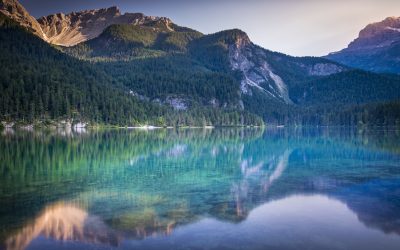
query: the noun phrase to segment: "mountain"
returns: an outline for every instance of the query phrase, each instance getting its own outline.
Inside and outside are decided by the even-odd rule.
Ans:
[[[389,17],[380,22],[369,24],[359,33],[359,37],[349,44],[349,46],[341,51],[329,54],[326,58],[330,59],[349,66],[375,72],[400,73],[400,17]]]
[[[146,104],[110,84],[112,80],[106,75],[89,64],[75,59],[63,54],[26,30],[17,23],[0,13],[0,61],[1,65],[0,92],[0,112],[2,120],[24,120],[30,122],[36,119],[64,119],[73,118],[85,121],[97,121],[98,123],[119,124],[143,120],[145,114],[161,111],[159,107]],[[124,112],[130,112],[129,116],[124,115]],[[115,103],[118,103],[118,108]]]
[[[260,119],[269,124],[311,124],[326,125],[342,123],[357,125],[366,110],[389,110],[380,121],[384,124],[397,124],[397,113],[393,112],[400,98],[400,76],[379,74],[353,69],[326,58],[310,57],[294,57],[262,48],[254,44],[245,32],[237,29],[227,30],[211,34],[203,34],[195,30],[177,25],[166,17],[149,17],[142,14],[121,14],[115,6],[107,9],[82,11],[77,13],[51,15],[39,20],[45,39],[12,16],[5,17],[2,29],[2,75],[3,101],[0,107],[1,119],[16,120],[69,119],[73,117],[96,123],[123,125],[141,124],[176,125],[217,125],[260,124]],[[46,85],[56,87],[46,93],[60,104],[54,105],[39,94]],[[94,96],[92,87],[105,92],[101,98]],[[372,116],[361,122],[377,124]],[[83,109],[81,103],[82,95],[88,100]],[[43,41],[34,36],[28,32],[38,35]],[[11,18],[15,21],[10,29]],[[20,41],[14,39],[22,34]],[[34,91],[36,84],[41,87]],[[54,45],[63,43],[68,46]]]
[[[254,113],[263,118],[267,123],[290,123],[295,121],[301,123],[299,113],[306,113],[308,121],[327,113],[336,112],[338,106],[351,107],[358,112],[361,108],[356,109],[357,105],[364,105],[371,102],[392,101],[399,98],[400,78],[354,70],[324,58],[306,57],[294,57],[270,51],[253,44],[245,32],[236,29],[223,31],[208,35],[174,25],[176,30],[167,30],[162,24],[157,27],[125,25],[111,25],[98,37],[75,46],[61,49],[72,56],[91,61],[102,67],[106,73],[143,98],[168,104],[172,100],[177,103],[190,103],[190,100],[197,100],[198,104],[222,108],[229,107]],[[223,90],[215,95],[210,95],[209,89]],[[213,80],[219,77],[226,80]],[[193,78],[199,79],[196,84]],[[189,89],[186,86],[197,86]],[[326,122],[318,119],[318,123]],[[328,119],[334,119],[333,115]]]
[[[298,81],[310,78],[329,75],[341,72],[347,69],[343,66],[325,59],[307,57],[297,58],[274,52],[264,49],[252,43],[246,33],[240,30],[228,30],[201,37],[191,44],[191,53],[194,57],[215,69],[230,70],[236,71],[240,73],[241,91],[244,95],[252,96],[254,91],[260,91],[271,98],[282,101],[287,104],[293,103],[289,96],[289,87]]]
[[[99,36],[91,40],[69,48],[61,48],[65,52],[82,59],[108,61],[128,60],[132,61],[139,58],[174,56],[178,52],[191,61],[197,61],[208,70],[227,73],[238,72],[237,76],[240,81],[240,91],[242,95],[252,96],[254,92],[260,92],[270,99],[292,105],[289,95],[287,84],[293,85],[295,81],[316,77],[326,76],[347,70],[346,67],[322,58],[296,58],[266,50],[252,43],[246,33],[240,30],[228,30],[209,35],[204,35],[199,32],[170,23],[172,29],[168,29],[164,23],[155,24],[138,24],[111,25]]]
[[[78,12],[75,12],[68,14],[59,13],[39,18],[38,21],[49,42],[57,45],[68,46],[72,46],[99,36],[108,26],[115,24],[132,24],[140,26],[155,26],[158,24],[163,24],[167,30],[173,30],[174,27],[171,26],[171,22],[168,18],[160,17],[146,16],[141,13],[131,13],[121,14],[120,10],[116,7],[111,7],[106,9],[91,10]]]
[[[115,61],[120,60],[128,60],[147,57],[155,57],[166,54],[166,52],[182,52],[186,50],[189,42],[203,35],[199,32],[188,28],[178,26],[167,18],[152,18],[152,22],[142,22],[127,24],[116,24],[108,26],[103,32],[93,39],[81,43],[75,46],[60,48],[70,54],[81,59],[98,60],[102,60],[106,59]]]
[[[47,38],[43,32],[41,27],[37,20],[29,14],[23,6],[16,0],[0,0],[0,13],[1,13],[14,20],[22,26],[26,28],[36,35],[45,40],[47,39]]]
[[[246,33],[238,29],[224,31],[208,35],[204,35],[199,32],[173,24],[174,30],[165,29],[165,25],[160,24],[155,28],[149,25],[124,24],[109,26],[102,34],[93,39],[71,47],[59,48],[64,52],[80,59],[92,61],[103,67],[108,74],[142,97],[167,103],[172,98],[176,101],[187,103],[191,98],[200,99],[197,103],[217,107],[243,109],[263,117],[265,121],[276,123],[285,121],[288,107],[294,104],[289,95],[289,88],[305,80],[317,79],[348,70],[346,67],[326,59],[309,57],[297,58],[266,50],[252,43]],[[216,89],[216,94],[209,95],[211,89]],[[197,86],[193,88],[187,89],[187,86]]]
[[[99,36],[106,28],[114,24],[132,24],[136,26],[159,27],[163,26],[165,30],[173,31],[176,28],[170,19],[163,17],[146,16],[141,13],[128,13],[122,14],[118,8],[114,6],[113,7],[93,10],[88,10],[66,14],[62,13],[53,14],[36,19],[30,15],[20,3],[16,0],[0,0],[0,12],[14,20],[22,26],[29,28],[35,34],[44,40],[52,44],[64,46],[72,46]]]
[[[0,13],[0,75],[0,121],[17,121],[30,124],[34,122],[46,123],[55,121],[67,120],[75,122],[80,121],[93,124],[122,125],[127,126],[148,124],[164,126],[181,125],[213,125],[250,124],[260,124],[259,118],[244,111],[215,109],[208,108],[203,106],[180,112],[173,110],[170,106],[144,99],[137,95],[108,75],[98,66],[66,55],[45,42],[14,21]]]

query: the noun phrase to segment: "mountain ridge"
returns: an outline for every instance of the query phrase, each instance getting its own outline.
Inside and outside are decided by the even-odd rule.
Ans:
[[[389,17],[381,21],[369,24],[359,32],[359,36],[348,45],[348,47],[340,51],[332,53],[326,56],[327,58],[349,66],[380,73],[393,73],[400,74],[400,17]]]
[[[173,30],[170,26],[172,22],[169,18],[161,17],[147,16],[141,13],[126,13],[122,14],[116,6],[107,8],[81,11],[77,12],[72,12],[68,14],[59,13],[39,18],[38,21],[41,26],[43,31],[48,38],[48,42],[58,45],[67,46],[72,46],[99,36],[108,26],[115,24],[125,24],[142,25],[154,22],[163,22],[167,28]]]
[[[47,38],[42,29],[40,25],[36,19],[30,15],[28,11],[16,0],[0,0],[0,13],[1,13],[14,20],[20,24],[22,26],[26,28],[36,35],[43,39],[43,40],[47,40]]]
[[[32,52],[26,51],[19,40],[17,46],[24,54],[19,53],[11,37],[7,37],[8,32],[19,33],[19,30],[7,29],[1,30],[4,54],[8,55],[9,50],[15,51],[15,57],[38,63],[37,55],[42,53],[46,54],[48,49],[44,44],[58,51],[56,65],[73,59],[77,67],[85,68],[88,64],[96,73],[91,75],[90,83],[94,79],[101,84],[113,87],[112,96],[108,96],[108,102],[122,95],[129,110],[140,111],[140,118],[135,114],[130,114],[118,109],[117,104],[107,102],[109,110],[113,110],[114,114],[104,114],[104,105],[103,101],[87,102],[101,106],[92,107],[97,112],[94,116],[81,109],[76,97],[71,94],[72,100],[67,96],[60,102],[63,108],[51,114],[51,118],[68,117],[73,113],[69,106],[78,111],[78,117],[90,117],[91,121],[114,122],[121,122],[125,125],[152,122],[165,125],[190,124],[230,125],[235,124],[259,124],[258,116],[269,124],[327,124],[344,121],[348,124],[356,124],[360,118],[363,106],[375,101],[383,110],[387,101],[391,102],[400,98],[400,77],[388,76],[361,71],[356,71],[349,67],[326,58],[310,57],[294,57],[265,49],[253,43],[244,31],[235,29],[206,34],[173,23],[170,19],[161,17],[147,17],[140,13],[132,14],[126,13],[122,15],[116,6],[105,9],[83,11],[66,15],[56,13],[40,20],[51,29],[45,30],[49,37],[54,38],[53,43],[48,40],[40,45],[27,36],[23,36],[27,47],[33,48]],[[10,114],[21,105],[25,108],[21,113],[35,119],[44,115],[36,110],[43,110],[41,102],[49,102],[39,99],[33,104],[21,99],[15,108],[8,104],[13,102],[10,96],[5,96],[6,102],[2,103],[3,119],[9,117],[20,118],[21,114],[16,113]],[[22,80],[11,75],[17,73],[12,70],[27,62],[11,61],[12,68],[4,67],[5,78],[12,82],[11,87],[17,88]],[[45,72],[18,71],[22,78],[37,80],[38,76],[42,77]],[[63,87],[62,75],[57,74],[57,78],[43,78],[43,83]],[[357,118],[353,120],[353,114],[348,112],[339,120],[334,117],[339,112],[338,107],[357,112]],[[71,43],[82,40],[79,44],[68,46],[55,46],[54,41],[66,39]],[[8,81],[2,81],[3,87],[10,93]],[[152,107],[147,116],[143,111],[146,105]],[[78,32],[85,22],[89,24],[84,32]],[[92,93],[87,88],[82,92],[91,97]],[[396,122],[396,118],[379,120]],[[81,36],[90,32],[93,38]],[[98,16],[101,21],[89,21]],[[3,64],[11,59],[3,57]],[[21,95],[30,95],[19,89]],[[55,60],[45,57],[44,62]],[[140,102],[132,104],[130,98]],[[33,111],[29,111],[29,106],[35,107]],[[28,27],[29,31],[36,35],[33,30]],[[45,106],[49,109],[55,109],[50,106]],[[96,27],[93,33],[91,27]],[[68,86],[73,89],[78,86]],[[26,17],[30,14],[23,12]]]

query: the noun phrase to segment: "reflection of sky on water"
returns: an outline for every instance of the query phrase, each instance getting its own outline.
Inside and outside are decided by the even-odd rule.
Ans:
[[[284,130],[275,133],[221,132],[212,130],[180,133],[156,131],[149,132],[85,133],[84,137],[74,136],[46,139],[41,136],[39,141],[30,137],[18,137],[19,132],[6,136],[10,141],[0,141],[5,150],[0,159],[6,162],[11,157],[4,154],[18,150],[20,158],[27,157],[25,162],[34,162],[29,168],[22,168],[24,175],[17,171],[7,177],[8,167],[0,164],[5,182],[0,189],[0,197],[6,206],[0,209],[9,216],[0,216],[6,236],[5,245],[7,249],[22,249],[61,248],[68,249],[117,246],[121,248],[156,249],[204,248],[209,249],[233,248],[246,249],[264,249],[268,247],[286,249],[310,248],[321,249],[337,249],[348,248],[376,249],[379,244],[388,249],[394,249],[400,238],[400,183],[399,156],[395,144],[371,144],[373,138],[366,141],[364,136],[360,143],[358,134],[349,136],[319,133],[290,135]],[[23,208],[23,204],[36,204],[37,212],[33,213]],[[61,159],[66,163],[55,168],[50,166]],[[49,166],[44,158],[50,156]],[[7,210],[10,205],[18,209]],[[13,167],[18,170],[20,164]]]
[[[98,217],[89,215],[83,210],[68,204],[58,204],[46,209],[44,213],[36,219],[33,224],[23,229],[19,234],[7,240],[7,249],[20,249],[24,246],[30,244],[29,249],[36,249],[48,245],[55,249],[62,246],[66,248],[77,249],[93,242],[100,249],[111,246],[129,249],[179,249],[182,245],[186,248],[222,249],[234,246],[240,249],[261,249],[267,247],[286,249],[325,249],[327,245],[331,249],[397,249],[400,243],[400,236],[393,234],[386,234],[382,231],[366,227],[346,204],[338,200],[321,195],[295,195],[263,204],[252,210],[244,221],[237,223],[222,221],[212,218],[205,218],[172,230],[160,235],[150,235],[142,240],[131,239],[126,233],[113,230],[105,225]]]

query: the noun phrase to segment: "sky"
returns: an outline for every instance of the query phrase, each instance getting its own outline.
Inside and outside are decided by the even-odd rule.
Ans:
[[[295,56],[321,56],[344,48],[357,37],[360,30],[370,23],[380,21],[390,16],[400,16],[400,0],[67,0],[19,0],[33,16],[37,17],[60,12],[66,13],[82,10],[118,6],[122,12],[140,12],[148,15],[169,17],[174,23],[195,29],[203,33],[208,34],[228,29],[238,28],[246,32],[253,42],[267,49]]]

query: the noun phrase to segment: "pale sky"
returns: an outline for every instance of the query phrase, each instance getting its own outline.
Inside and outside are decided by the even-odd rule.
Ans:
[[[51,13],[62,12],[67,13],[73,11],[113,6],[119,6],[122,12],[141,12],[147,15],[164,16],[171,18],[176,24],[192,28],[206,34],[212,33],[226,29],[237,28],[241,29],[247,33],[253,42],[267,49],[297,56],[320,56],[342,49],[357,37],[359,31],[369,23],[380,21],[389,16],[400,16],[400,0],[201,0],[70,0],[66,1],[60,0],[19,0],[31,14],[37,17]]]

